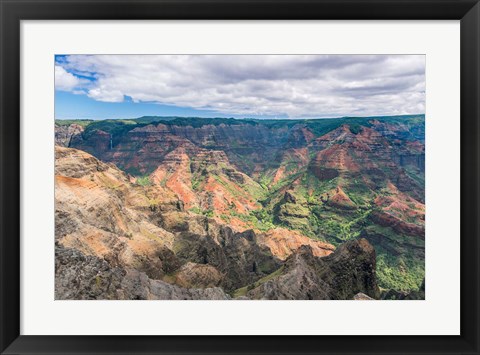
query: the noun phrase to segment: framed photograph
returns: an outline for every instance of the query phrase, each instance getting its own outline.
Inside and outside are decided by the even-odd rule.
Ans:
[[[1,354],[77,354],[294,353],[305,354],[410,353],[479,354],[479,127],[480,5],[474,0],[388,1],[116,1],[1,1],[1,221]]]

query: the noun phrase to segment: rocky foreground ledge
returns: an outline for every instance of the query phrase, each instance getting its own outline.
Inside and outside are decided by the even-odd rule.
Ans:
[[[154,300],[228,300],[232,299],[297,300],[310,300],[353,299],[359,292],[376,300],[380,295],[375,276],[375,252],[372,246],[364,239],[347,242],[329,256],[319,258],[314,256],[310,246],[303,246],[290,256],[278,270],[265,278],[265,280],[260,280],[233,294],[227,294],[221,287],[203,288],[184,288],[159,280],[150,279],[144,272],[120,267],[113,267],[106,261],[94,256],[87,256],[76,250],[56,244],[56,299],[71,299]]]

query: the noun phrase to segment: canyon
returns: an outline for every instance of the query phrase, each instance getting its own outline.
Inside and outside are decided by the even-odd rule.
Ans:
[[[297,120],[271,120],[171,117],[145,117],[121,120],[55,120],[55,207],[56,299],[200,299],[237,300],[260,299],[270,300],[331,299],[424,299],[425,288],[425,115]]]

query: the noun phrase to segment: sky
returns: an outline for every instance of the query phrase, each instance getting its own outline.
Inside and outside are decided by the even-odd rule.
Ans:
[[[166,116],[258,118],[308,118],[421,114],[425,113],[425,55],[56,55],[55,60],[55,119],[82,119],[131,118],[149,115]]]

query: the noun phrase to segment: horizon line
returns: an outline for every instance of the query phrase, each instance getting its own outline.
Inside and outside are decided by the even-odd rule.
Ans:
[[[163,116],[159,115],[145,115],[136,117],[120,118],[58,118],[54,118],[54,120],[76,120],[91,121],[114,120],[133,120],[147,117],[162,118],[181,118],[204,119],[223,119],[246,120],[266,120],[275,120],[279,121],[284,120],[286,121],[291,120],[315,120],[330,119],[353,118],[369,118],[392,117],[419,116],[425,116],[425,113],[410,113],[406,114],[389,115],[387,114],[381,115],[355,116],[315,117],[282,118],[264,118],[242,117],[241,118],[235,117],[230,117],[214,116],[208,117],[194,116],[172,115],[167,115]]]

